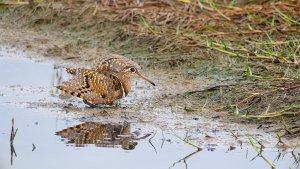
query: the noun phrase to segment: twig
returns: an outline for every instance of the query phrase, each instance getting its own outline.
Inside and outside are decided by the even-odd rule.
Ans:
[[[34,144],[32,144],[33,148],[32,147],[32,152],[35,151],[36,147]]]
[[[186,160],[192,156],[200,152],[202,150],[197,149],[196,151],[191,153],[192,154],[189,154],[183,158],[179,160],[178,161],[173,163],[173,165],[168,168],[171,168],[175,166],[175,165],[183,161],[185,163],[186,167],[186,169],[187,169],[187,165]]]
[[[13,165],[13,159],[14,155],[16,158],[17,156],[13,143],[18,130],[18,127],[15,131],[14,126],[14,118],[12,118],[12,126],[10,138],[10,143],[11,157],[11,165]]]
[[[155,137],[156,133],[156,131],[150,139],[149,137],[149,143],[153,148],[154,149],[156,154],[157,154],[157,151],[155,147],[152,142],[151,142],[154,137]]]
[[[13,144],[13,142],[17,133],[18,129],[18,127],[15,131],[14,128],[14,118],[12,118],[12,126],[10,138],[10,144]]]
[[[232,130],[229,130],[229,131],[231,134],[235,139],[236,141],[238,138],[238,137],[235,133],[234,134]]]

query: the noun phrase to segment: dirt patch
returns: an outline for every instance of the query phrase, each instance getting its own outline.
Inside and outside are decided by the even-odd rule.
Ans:
[[[256,51],[260,46],[259,42],[253,43],[238,44],[260,38],[264,39],[269,35],[262,34],[270,25],[262,25],[271,19],[256,21],[266,15],[265,11],[273,12],[277,9],[284,11],[291,9],[298,11],[299,3],[292,3],[291,7],[277,2],[272,10],[265,5],[260,5],[260,8],[234,8],[232,14],[228,8],[205,8],[206,12],[202,12],[193,4],[176,3],[176,4],[151,1],[140,8],[138,4],[123,4],[119,0],[117,4],[73,3],[61,2],[34,4],[1,9],[2,15],[0,36],[2,45],[24,50],[31,53],[33,58],[41,58],[51,60],[66,65],[71,65],[77,67],[91,67],[96,59],[112,56],[112,53],[125,55],[142,65],[147,76],[157,83],[157,88],[151,88],[143,84],[141,88],[152,93],[143,97],[137,97],[131,96],[130,105],[126,112],[130,112],[130,117],[124,117],[124,112],[121,108],[116,110],[106,116],[100,113],[99,118],[105,116],[106,120],[118,120],[122,117],[141,122],[145,121],[163,128],[191,129],[195,133],[200,127],[204,132],[212,131],[216,128],[223,128],[225,135],[232,129],[246,135],[248,127],[254,130],[249,132],[255,135],[262,135],[266,132],[282,131],[283,136],[293,136],[295,141],[299,135],[299,88],[288,88],[299,84],[299,71],[295,65],[297,58],[290,55],[286,57],[276,56],[261,57],[262,52],[266,56],[265,49],[269,49],[269,54],[273,49],[292,48],[295,56],[297,54],[295,46],[299,45],[299,41],[293,41],[275,46],[266,47],[262,50]],[[282,42],[287,42],[291,36],[299,37],[297,24],[288,24],[287,29],[282,28],[286,22],[277,11],[276,16],[277,29],[268,32]],[[260,29],[262,32],[241,30],[230,33],[228,38],[225,32],[235,27],[239,20],[243,21],[247,12],[254,16],[260,16],[239,24],[240,28],[250,23],[254,30]],[[280,112],[290,107],[287,114],[274,118],[245,118],[233,114],[238,110],[238,115],[259,115],[264,112]],[[69,112],[79,112],[82,110],[73,105],[68,105],[63,108]],[[85,116],[99,114],[99,110],[85,110]],[[32,106],[50,107],[49,102],[43,103],[31,103]],[[199,117],[207,119],[212,124],[198,122]],[[257,92],[262,93],[246,100],[242,101]],[[291,13],[292,18],[296,17],[298,13]],[[54,106],[63,106],[60,102]],[[232,21],[225,21],[227,16]],[[194,34],[201,31],[201,36]],[[286,90],[275,90],[283,87]],[[198,40],[205,36],[204,41]],[[113,111],[108,107],[107,112]],[[279,32],[288,32],[283,35]],[[195,15],[201,13],[200,17]],[[177,10],[181,13],[173,12]]]

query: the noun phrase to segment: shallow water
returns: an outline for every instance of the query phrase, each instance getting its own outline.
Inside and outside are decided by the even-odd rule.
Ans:
[[[104,126],[105,132],[102,128],[96,130],[97,136],[95,142],[89,141],[73,143],[76,137],[82,139],[82,135],[77,133],[71,137],[56,135],[56,132],[61,131],[69,127],[84,123],[89,120],[76,118],[72,112],[67,113],[62,109],[44,109],[36,107],[28,106],[27,101],[38,101],[61,99],[55,93],[53,87],[58,84],[67,77],[62,69],[58,68],[52,64],[34,62],[27,59],[19,58],[11,58],[12,53],[6,53],[2,51],[0,55],[0,152],[0,168],[3,169],[9,168],[20,169],[28,168],[32,169],[39,168],[47,169],[62,168],[109,168],[113,169],[128,168],[160,169],[171,168],[207,168],[205,169],[225,168],[236,169],[271,168],[265,160],[259,156],[254,158],[257,154],[253,149],[245,147],[219,148],[213,144],[201,150],[185,143],[176,136],[178,135],[183,138],[185,134],[181,131],[162,131],[154,127],[149,127],[147,123],[127,123],[128,127],[122,127],[125,122],[115,123],[96,123]],[[267,159],[273,162],[277,169],[295,169],[299,168],[299,163],[295,163],[294,157],[299,159],[299,155],[290,150],[285,152],[280,152],[275,149],[269,149],[262,152]],[[12,118],[16,121],[14,127],[18,129],[13,145],[16,155],[11,155],[10,137]],[[115,126],[124,132],[111,137],[111,126]],[[134,143],[133,147],[127,148],[121,144],[127,144],[128,140],[121,140],[124,136],[130,138],[129,142]]]

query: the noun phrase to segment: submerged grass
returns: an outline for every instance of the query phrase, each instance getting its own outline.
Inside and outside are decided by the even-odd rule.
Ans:
[[[253,149],[258,153],[257,156],[254,157],[251,161],[255,159],[257,157],[261,157],[271,168],[272,169],[276,169],[276,166],[268,159],[262,154],[263,152],[264,147],[259,141],[254,138],[250,136],[248,138],[248,142]]]
[[[201,151],[203,149],[197,145],[190,140],[186,134],[185,138],[183,138],[178,135],[174,132],[172,130],[172,132],[175,137],[189,145],[193,146],[193,147],[197,148],[198,151]]]

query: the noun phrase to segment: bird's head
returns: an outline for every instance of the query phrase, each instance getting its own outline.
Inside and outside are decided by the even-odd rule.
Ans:
[[[155,83],[150,80],[144,76],[141,72],[141,70],[137,67],[133,65],[129,65],[125,67],[124,67],[122,71],[120,72],[121,76],[124,76],[128,78],[134,77],[138,77],[143,79],[148,82],[154,86],[155,86]]]
[[[154,86],[156,84],[144,76],[141,72],[141,67],[136,63],[128,59],[112,58],[113,59],[108,59],[103,62],[97,69],[97,71],[107,71],[110,73],[114,74],[120,78],[125,78],[130,79],[133,77],[138,77],[143,79],[148,82]]]

